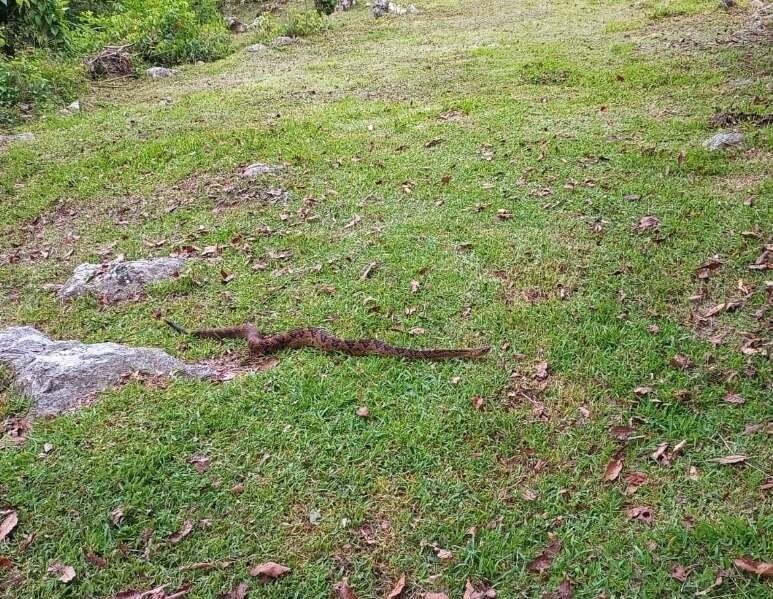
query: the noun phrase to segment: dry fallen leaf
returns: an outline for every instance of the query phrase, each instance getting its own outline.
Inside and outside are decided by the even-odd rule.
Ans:
[[[744,455],[730,455],[726,456],[712,459],[708,460],[719,464],[728,465],[741,463],[747,461],[748,457]]]
[[[648,478],[645,473],[638,471],[634,471],[627,474],[625,478],[626,486],[624,493],[626,495],[633,495],[639,487],[648,482]]]
[[[74,579],[76,575],[75,569],[71,566],[66,565],[56,562],[49,567],[48,571],[56,575],[58,580],[64,583],[68,583]]]
[[[571,583],[567,577],[560,584],[558,590],[558,595],[559,599],[572,599],[573,593]]]
[[[99,568],[103,568],[107,567],[108,563],[106,559],[99,555],[95,553],[88,551],[84,551],[84,556],[87,561],[93,565]]]
[[[178,532],[173,534],[168,537],[169,542],[173,544],[177,544],[178,543],[190,534],[193,529],[194,525],[193,520],[187,519],[189,520],[185,520],[181,528]]]
[[[610,428],[609,433],[614,438],[621,440],[627,440],[632,434],[636,432],[634,428],[627,426],[617,426]]]
[[[471,400],[472,406],[477,410],[481,410],[485,400],[482,396],[474,396]]]
[[[5,517],[0,524],[0,541],[6,538],[14,529],[18,523],[18,515],[16,511],[11,511]]]
[[[278,563],[272,561],[268,561],[257,565],[251,568],[249,572],[252,577],[260,577],[261,581],[263,582],[280,577],[286,574],[290,571],[290,568]]]
[[[673,578],[681,582],[685,582],[689,575],[689,570],[684,568],[683,566],[677,564],[672,568],[670,573]]]
[[[452,560],[454,556],[452,552],[446,549],[440,548],[435,548],[436,554],[439,560],[443,561],[447,561]]]
[[[527,488],[522,491],[521,496],[524,500],[529,501],[533,501],[537,499],[537,495],[536,492],[531,489]]]
[[[406,583],[406,577],[403,573],[400,578],[388,595],[387,594],[386,599],[395,599],[401,595]]]
[[[465,586],[465,591],[462,599],[484,599],[493,598],[497,597],[497,592],[492,588],[485,588],[481,590],[476,590],[475,588],[469,580],[467,580]]]
[[[757,575],[764,578],[773,578],[773,563],[768,563],[755,560],[748,556],[742,556],[742,557],[734,560],[734,565],[740,569]]]
[[[346,577],[334,586],[334,589],[338,595],[339,599],[358,599],[356,594],[350,586]]]
[[[445,593],[428,592],[423,594],[423,599],[449,599],[448,595]]]
[[[616,480],[621,472],[623,467],[623,461],[621,458],[615,457],[607,465],[603,476],[603,480],[609,482]]]
[[[741,395],[734,393],[727,393],[724,398],[724,401],[727,403],[738,405],[745,403],[745,399]]]
[[[543,380],[547,378],[549,373],[548,374],[549,367],[548,362],[544,361],[540,361],[535,365],[534,370],[534,378],[539,380]]]
[[[218,599],[243,599],[247,596],[249,589],[249,585],[245,582],[241,582],[235,587],[231,590],[225,593],[218,594]]]
[[[118,527],[124,520],[124,510],[123,506],[117,506],[111,513],[111,521],[114,526]]]
[[[655,231],[659,230],[660,226],[660,220],[653,216],[643,216],[639,221],[636,228],[640,231]]]
[[[693,364],[692,360],[686,355],[682,353],[677,353],[671,358],[671,363],[674,367],[685,370],[690,368]]]
[[[651,508],[647,506],[637,506],[627,510],[626,513],[629,519],[636,519],[646,524],[651,524],[654,519],[654,515]]]
[[[650,456],[654,461],[659,462],[666,462],[669,460],[665,459],[665,453],[669,445],[668,441],[659,444],[654,452]]]
[[[530,572],[541,573],[548,569],[556,555],[561,551],[561,542],[556,536],[543,553],[526,565],[526,570]]]
[[[200,454],[192,456],[189,460],[189,463],[193,465],[197,472],[201,474],[208,470],[210,463],[210,457],[203,455]]]
[[[638,396],[644,396],[650,394],[653,390],[653,388],[648,386],[639,386],[634,389],[634,394]]]

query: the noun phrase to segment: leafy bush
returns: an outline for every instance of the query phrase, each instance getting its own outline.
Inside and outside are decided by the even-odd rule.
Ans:
[[[287,22],[281,34],[291,37],[306,37],[318,33],[327,27],[327,22],[325,18],[315,11],[310,10],[302,12],[291,12],[288,16]]]
[[[37,46],[63,46],[67,38],[67,23],[65,19],[66,0],[0,0],[0,22],[5,30],[1,36],[3,42],[2,46],[5,52],[13,53],[24,44],[31,44]]]
[[[27,104],[45,105],[53,103],[60,104],[70,101],[78,92],[84,84],[84,76],[78,64],[72,61],[68,62],[53,57],[47,52],[40,50],[30,50],[18,53],[13,57],[0,57],[0,121],[7,123],[13,120],[20,106]]]
[[[336,0],[314,0],[315,5],[316,9],[319,14],[330,15],[335,11],[336,4]]]
[[[80,24],[73,38],[80,53],[89,54],[96,52],[106,45],[126,44],[144,60],[156,64],[170,65],[201,60],[213,60],[224,56],[229,52],[230,39],[222,18],[217,9],[213,0],[126,0],[120,13],[99,16],[89,12],[80,15]]]

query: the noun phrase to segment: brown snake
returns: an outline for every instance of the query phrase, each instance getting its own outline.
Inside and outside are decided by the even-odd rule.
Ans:
[[[454,358],[468,359],[481,357],[489,353],[490,347],[466,349],[415,349],[393,346],[382,341],[371,339],[346,340],[335,337],[325,330],[317,328],[301,328],[271,335],[264,335],[252,324],[218,328],[212,328],[188,331],[171,321],[166,320],[167,324],[179,333],[188,334],[200,338],[223,339],[246,339],[251,356],[262,356],[275,353],[285,349],[292,349],[308,347],[328,352],[339,352],[354,356],[374,355],[381,356],[392,356],[413,359],[435,360]]]

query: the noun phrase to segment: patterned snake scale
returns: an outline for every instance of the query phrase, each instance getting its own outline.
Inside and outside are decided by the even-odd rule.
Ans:
[[[487,354],[491,348],[486,347],[467,349],[413,349],[393,346],[382,341],[373,339],[364,339],[346,340],[335,337],[325,330],[317,328],[301,328],[271,335],[264,335],[252,324],[218,328],[199,329],[189,332],[169,320],[165,321],[177,332],[200,338],[223,339],[246,339],[251,356],[262,356],[276,353],[283,350],[309,347],[328,352],[337,352],[355,356],[375,355],[380,356],[392,356],[410,359],[437,360],[458,358],[463,359],[479,358]]]

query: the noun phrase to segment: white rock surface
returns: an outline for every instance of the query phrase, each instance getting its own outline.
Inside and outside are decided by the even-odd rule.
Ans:
[[[265,52],[268,48],[265,44],[257,43],[245,47],[245,52],[255,53]]]
[[[29,132],[24,132],[16,134],[8,135],[0,135],[0,145],[8,143],[19,142],[23,142],[28,143],[33,142],[37,139],[34,134]]]
[[[272,165],[259,162],[256,162],[244,168],[241,174],[242,177],[247,178],[253,178],[259,175],[274,174],[282,170],[282,167],[277,165]]]
[[[173,257],[163,257],[154,259],[100,264],[83,263],[76,268],[71,277],[58,292],[59,299],[68,300],[87,294],[95,295],[109,302],[121,301],[137,297],[147,284],[173,278],[185,264],[185,259]]]
[[[146,70],[146,74],[153,79],[159,79],[170,78],[174,77],[178,75],[179,71],[175,69],[168,69],[170,68],[155,66],[157,67],[152,67]]]
[[[74,409],[93,400],[97,393],[120,384],[134,373],[163,377],[216,378],[217,374],[214,370],[204,366],[187,364],[156,348],[129,347],[114,343],[85,344],[78,341],[54,341],[33,327],[23,326],[0,330],[0,362],[13,370],[15,389],[36,401],[31,412],[38,416],[50,416]]]
[[[745,140],[743,133],[731,132],[729,133],[719,133],[704,141],[703,146],[710,150],[714,151],[728,148],[740,145]]]

